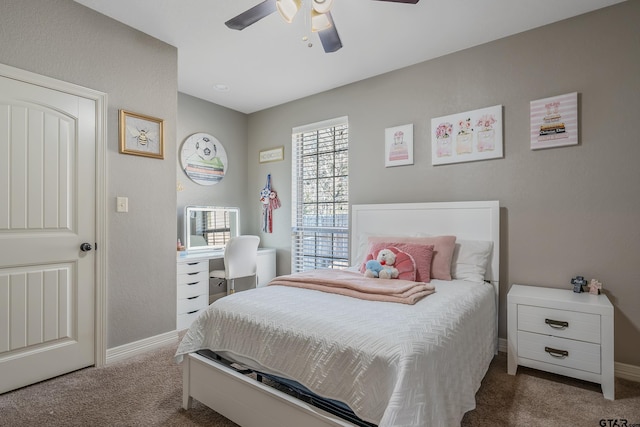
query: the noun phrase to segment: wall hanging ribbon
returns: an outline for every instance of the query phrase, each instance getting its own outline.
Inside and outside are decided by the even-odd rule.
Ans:
[[[276,192],[272,189],[271,182],[271,174],[268,173],[266,185],[260,192],[260,201],[262,204],[262,231],[268,233],[272,233],[273,225],[273,221],[272,217],[274,209],[281,207],[281,203]]]

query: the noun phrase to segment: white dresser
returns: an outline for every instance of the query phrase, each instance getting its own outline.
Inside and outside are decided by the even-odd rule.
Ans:
[[[209,305],[209,259],[179,259],[177,261],[177,318],[176,329],[181,330],[189,327],[191,323],[198,315],[203,310]]]
[[[209,291],[209,282],[210,260],[217,260],[219,264],[224,258],[224,251],[204,251],[189,253],[177,253],[177,318],[176,329],[180,330],[188,328],[196,317],[210,304]],[[257,286],[264,286],[276,276],[276,250],[272,248],[259,248],[257,259]],[[248,289],[255,286],[253,278],[237,279],[236,290]],[[214,292],[213,298],[219,298],[227,293],[218,294]]]
[[[558,289],[519,285],[513,285],[508,294],[508,373],[514,376],[519,365],[555,373],[601,384],[604,398],[614,400],[614,319],[613,306],[605,295],[594,295],[587,293],[575,293],[570,289]]]

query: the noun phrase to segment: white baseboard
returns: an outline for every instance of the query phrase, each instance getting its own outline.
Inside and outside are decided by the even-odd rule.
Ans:
[[[507,339],[503,338],[499,338],[498,341],[498,351],[500,352],[507,353],[508,349],[507,343]]]
[[[640,366],[631,365],[618,362],[615,362],[614,365],[615,376],[621,378],[632,381],[636,382],[640,382]]]
[[[614,362],[614,373],[615,377],[616,377],[636,382],[640,382],[640,366],[631,365],[618,362]],[[499,338],[498,343],[498,351],[506,353],[508,350],[507,343],[507,339]]]
[[[163,334],[147,338],[120,346],[107,349],[106,354],[106,364],[114,363],[115,362],[126,359],[169,344],[176,344],[179,338],[178,331],[172,331]]]

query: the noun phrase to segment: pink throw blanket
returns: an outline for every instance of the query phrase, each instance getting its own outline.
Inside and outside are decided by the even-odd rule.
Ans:
[[[435,286],[429,283],[392,279],[368,278],[357,272],[328,269],[321,269],[277,277],[268,284],[297,287],[344,295],[367,300],[402,303],[412,305],[422,298],[435,292]]]

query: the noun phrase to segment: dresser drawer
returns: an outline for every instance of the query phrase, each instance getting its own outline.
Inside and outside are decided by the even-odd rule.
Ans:
[[[190,284],[179,285],[177,288],[177,298],[178,300],[192,297],[205,294],[208,295],[209,287],[208,280],[206,281],[201,281]]]
[[[182,285],[191,284],[198,282],[208,282],[209,276],[209,271],[201,271],[199,272],[187,273],[177,274],[177,282],[178,286]]]
[[[551,336],[518,331],[518,356],[524,358],[593,373],[600,374],[601,368],[600,346],[596,344]]]
[[[194,296],[187,298],[182,298],[177,300],[177,315],[182,314],[202,309],[208,307],[208,294],[199,294],[201,295]]]
[[[596,314],[554,309],[542,307],[523,305],[519,305],[517,310],[517,326],[519,331],[525,331],[589,342],[597,344],[601,343],[601,334],[600,327],[601,321],[600,316]]]
[[[200,309],[200,310],[193,312],[181,314],[177,314],[177,330],[187,329],[191,324],[205,309]]]
[[[185,273],[190,273],[206,271],[208,272],[209,268],[209,260],[202,260],[204,261],[183,262],[177,263],[177,274],[179,275]]]

